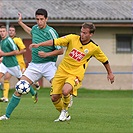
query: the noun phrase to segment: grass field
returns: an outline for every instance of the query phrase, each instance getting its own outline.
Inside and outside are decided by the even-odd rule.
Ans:
[[[132,122],[132,91],[103,91],[93,90],[79,89],[78,93],[78,97],[74,98],[74,102],[73,106],[69,109],[69,112],[72,118],[70,121],[62,122],[54,122],[54,119],[58,118],[59,114],[55,109],[50,99],[49,94],[50,89],[48,88],[43,88],[38,92],[39,94],[39,100],[37,104],[34,104],[31,98],[30,94],[23,96],[19,105],[14,111],[11,116],[10,120],[4,121],[0,121],[0,133],[133,133]],[[0,103],[0,115],[3,115],[5,113],[5,109],[7,105],[7,103]],[[10,97],[13,92],[14,91],[10,91]]]

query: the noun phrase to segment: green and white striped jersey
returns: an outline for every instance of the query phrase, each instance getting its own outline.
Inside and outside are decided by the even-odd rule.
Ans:
[[[58,38],[58,33],[51,27],[47,25],[44,29],[39,29],[38,25],[34,25],[36,26],[33,26],[31,31],[32,37],[32,43],[38,44],[39,43],[44,42],[48,40],[51,40],[55,38]],[[32,62],[35,63],[45,63],[50,61],[55,62],[56,62],[57,58],[57,56],[53,56],[44,58],[38,56],[38,51],[51,52],[57,49],[63,48],[60,46],[43,46],[36,48],[32,48]]]
[[[3,40],[1,40],[0,46],[2,51],[6,53],[9,52],[13,52],[11,51],[17,50],[17,47],[12,39],[13,38],[7,37]],[[15,55],[11,55],[13,56],[3,56],[3,58],[2,63],[7,67],[13,67],[18,65],[18,62]]]

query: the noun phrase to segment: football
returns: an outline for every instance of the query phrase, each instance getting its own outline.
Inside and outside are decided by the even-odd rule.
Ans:
[[[30,90],[30,85],[27,81],[23,80],[20,80],[20,82],[19,80],[15,86],[16,91],[20,94],[28,94],[28,93]]]

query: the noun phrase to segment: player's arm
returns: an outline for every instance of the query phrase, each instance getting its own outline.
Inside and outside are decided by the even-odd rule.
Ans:
[[[0,49],[0,54],[1,58],[3,56],[8,56],[17,55],[19,51],[17,50],[16,50],[9,52],[4,52],[1,50]]]
[[[31,28],[27,26],[27,25],[22,22],[22,17],[21,13],[18,13],[19,17],[18,19],[18,23],[24,30],[26,32],[30,35],[31,35]]]
[[[0,64],[2,62],[3,58],[4,57],[0,57]]]
[[[53,46],[54,44],[54,40],[50,40],[36,44],[31,44],[29,45],[29,49],[32,49],[32,47],[37,48],[40,46]]]
[[[110,80],[111,84],[114,82],[114,76],[111,69],[110,65],[108,61],[107,60],[104,64],[103,62],[104,67],[105,67],[108,74],[107,77],[108,80]]]
[[[62,37],[51,40],[50,40],[43,42],[42,42],[38,44],[30,44],[29,49],[33,48],[32,47],[36,48],[40,46],[65,46],[66,47],[69,43],[70,42],[72,37],[71,34],[63,37]]]
[[[17,55],[22,54],[24,54],[26,51],[26,49],[21,49],[23,50],[19,50],[17,54]]]
[[[107,79],[110,80],[111,84],[114,82],[114,76],[111,69],[108,59],[101,49],[100,48],[99,46],[96,46],[96,50],[94,51],[94,55],[93,56],[102,63],[103,63],[103,64],[106,69],[108,76],[107,74]]]
[[[41,51],[39,51],[38,54],[40,57],[45,57],[43,58],[47,57],[52,56],[62,55],[64,51],[62,47],[61,49],[55,50],[51,52],[46,52],[48,53]]]
[[[19,50],[18,55],[20,54],[24,54],[26,52],[26,48],[21,38],[15,38],[13,39]]]

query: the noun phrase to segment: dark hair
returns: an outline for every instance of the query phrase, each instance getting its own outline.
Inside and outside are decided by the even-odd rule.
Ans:
[[[0,28],[5,28],[6,30],[6,26],[4,25],[3,24]]]
[[[49,17],[48,16],[48,14],[46,10],[41,8],[39,9],[35,12],[35,15],[44,15],[45,18]]]
[[[15,30],[15,26],[14,25],[10,25],[9,28],[14,28]]]
[[[94,24],[89,22],[90,23],[83,23],[82,26],[84,28],[89,28],[90,29],[90,33],[94,33],[96,29],[95,25]]]

